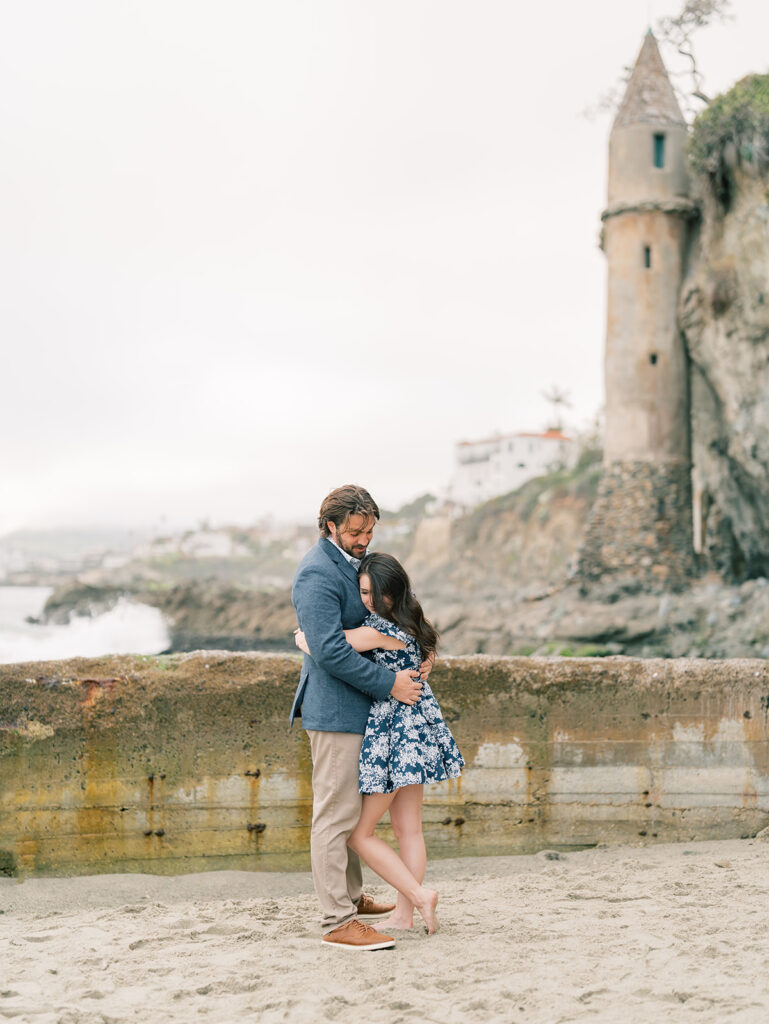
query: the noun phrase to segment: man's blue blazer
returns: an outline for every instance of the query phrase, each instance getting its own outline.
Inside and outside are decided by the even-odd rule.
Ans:
[[[301,715],[303,728],[311,730],[364,733],[372,701],[388,698],[395,679],[394,671],[376,664],[355,651],[345,640],[342,630],[359,627],[368,613],[360,598],[357,572],[330,540],[322,537],[302,560],[295,575],[292,591],[292,601],[296,610],[299,627],[304,631],[311,654],[304,657],[299,683],[290,716],[291,724],[297,715]]]

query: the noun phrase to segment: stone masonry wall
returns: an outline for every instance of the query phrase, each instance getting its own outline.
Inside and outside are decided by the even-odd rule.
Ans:
[[[287,713],[298,677],[299,659],[258,654],[202,653],[157,658],[117,657],[0,667],[0,874],[82,874],[117,871],[172,873],[219,868],[292,869],[307,868],[311,811],[311,768],[307,740],[302,728],[287,729]],[[650,842],[750,835],[769,824],[769,665],[763,661],[499,658],[479,656],[439,660],[431,681],[468,764],[461,780],[427,788],[424,815],[430,856],[528,852],[552,846],[567,848],[606,842]]]
[[[697,571],[692,541],[691,480],[689,465],[682,462],[652,464],[644,462],[615,462],[605,466],[577,560],[576,575],[581,581],[589,583],[610,575],[618,585],[639,585],[646,589],[681,589]]]

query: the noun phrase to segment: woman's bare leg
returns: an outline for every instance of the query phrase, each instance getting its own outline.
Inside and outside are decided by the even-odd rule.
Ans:
[[[437,919],[435,913],[438,897],[437,892],[424,888],[394,850],[374,834],[375,827],[395,798],[395,794],[368,794],[363,796],[361,816],[357,825],[348,840],[348,845],[363,858],[368,865],[387,882],[395,888],[418,910],[431,934],[437,930]]]
[[[422,808],[423,786],[419,784],[402,787],[396,791],[395,797],[390,806],[390,818],[393,830],[399,845],[400,857],[419,884],[423,882],[426,866],[426,853],[422,825]],[[409,929],[413,927],[413,916],[414,904],[399,892],[395,911],[387,919],[375,922],[373,926],[378,930],[385,931],[389,928],[400,929]]]

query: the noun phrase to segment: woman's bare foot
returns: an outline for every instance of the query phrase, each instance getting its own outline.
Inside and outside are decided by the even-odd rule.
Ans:
[[[427,889],[422,889],[423,897],[421,900],[414,900],[415,906],[424,920],[428,934],[433,934],[437,931],[439,926],[436,911],[438,900],[438,892]]]
[[[376,930],[387,933],[390,929],[399,930],[410,930],[413,926],[413,917],[402,917],[394,914],[383,920],[372,921],[371,924]]]

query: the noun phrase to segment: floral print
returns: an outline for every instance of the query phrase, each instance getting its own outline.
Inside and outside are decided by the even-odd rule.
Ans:
[[[372,704],[363,741],[360,758],[359,789],[361,793],[390,793],[403,786],[437,782],[459,777],[465,762],[448,727],[442,717],[438,703],[428,683],[424,680],[420,700],[413,707],[390,697]],[[405,649],[390,651],[377,649],[372,652],[375,661],[396,672],[405,669],[419,669],[423,655],[416,639],[376,613],[370,613],[362,623],[388,635],[396,637],[405,643]]]

